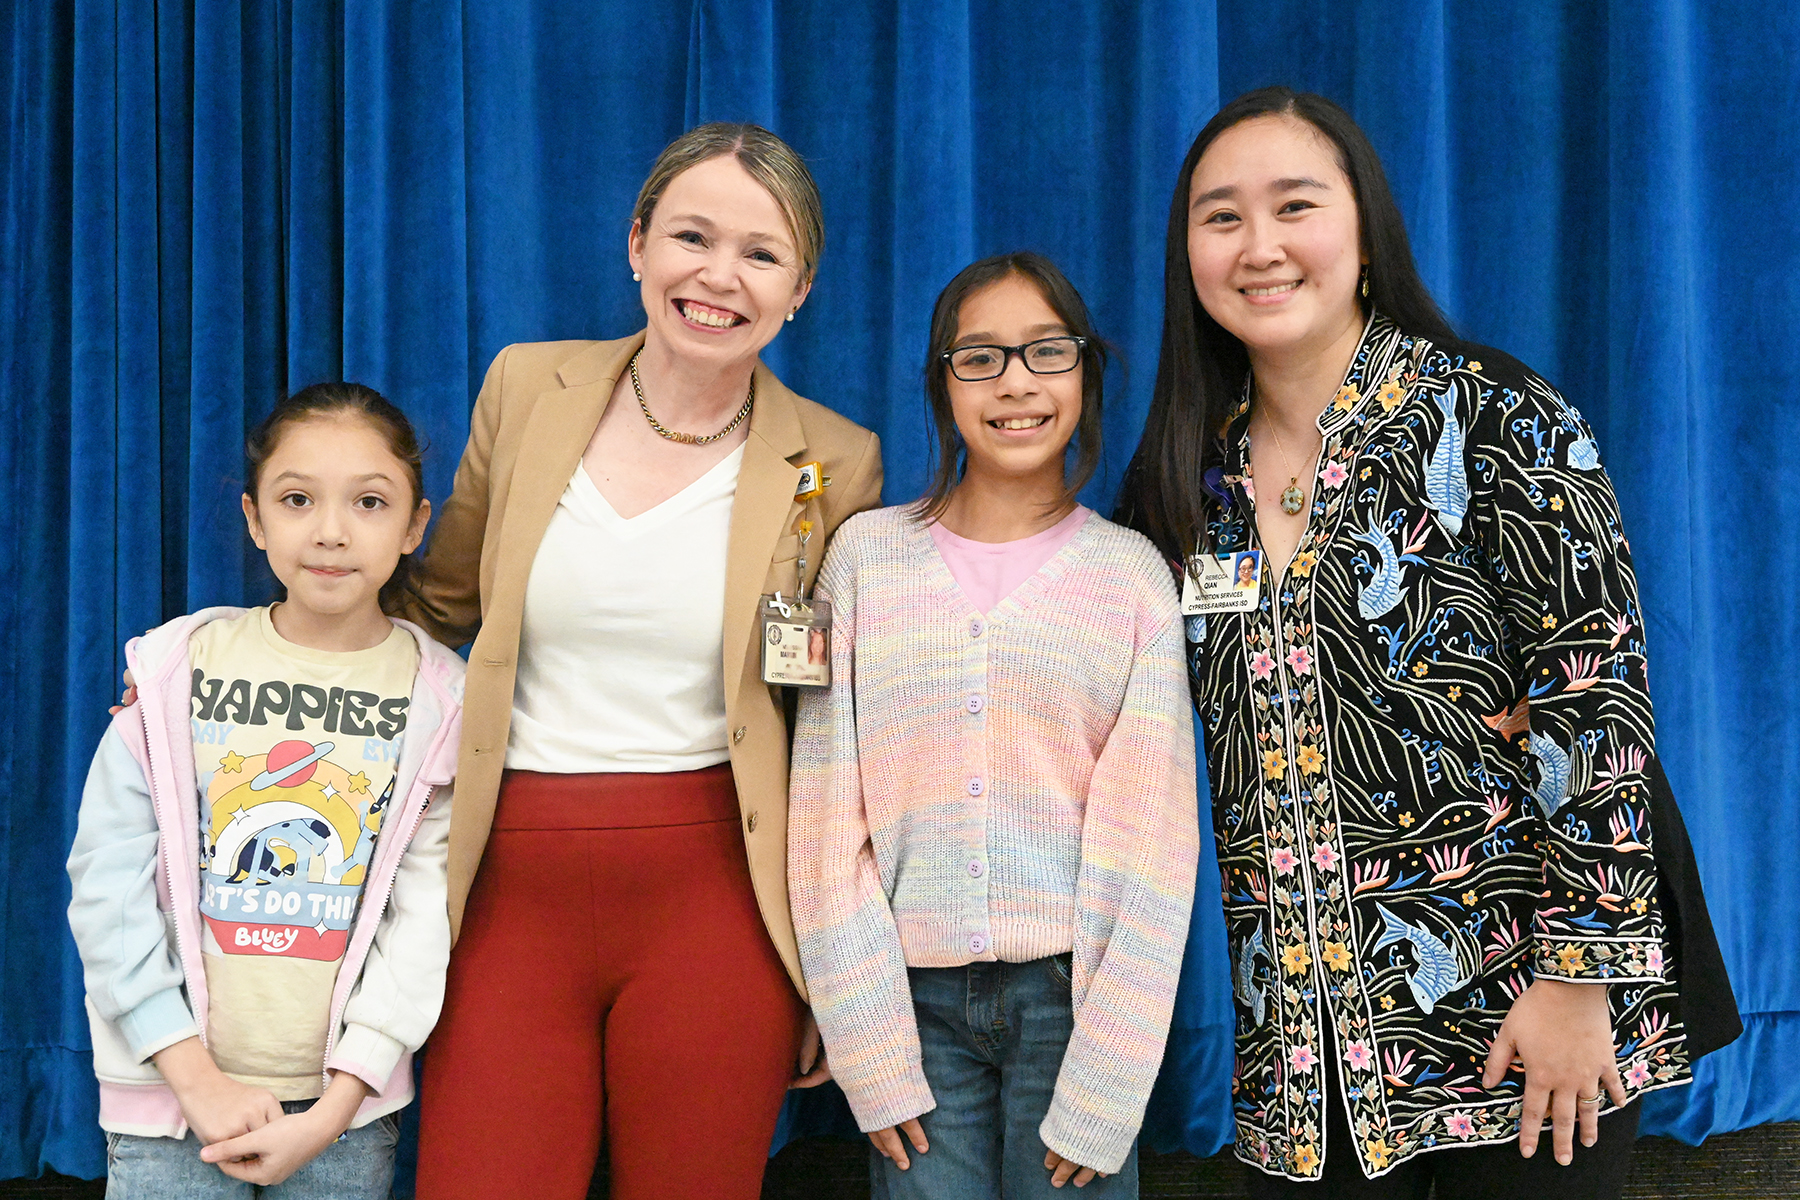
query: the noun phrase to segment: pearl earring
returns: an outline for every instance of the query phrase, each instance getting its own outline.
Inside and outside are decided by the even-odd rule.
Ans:
[[[642,278],[641,273],[633,271],[632,278],[634,282],[641,282]]]
[[[791,322],[794,320],[794,312],[790,311],[786,316],[786,321]]]

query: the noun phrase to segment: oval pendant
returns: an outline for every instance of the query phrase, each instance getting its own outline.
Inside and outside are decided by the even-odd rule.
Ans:
[[[1283,512],[1289,515],[1294,515],[1300,513],[1305,503],[1305,494],[1297,487],[1297,483],[1291,483],[1281,494],[1279,500]]]

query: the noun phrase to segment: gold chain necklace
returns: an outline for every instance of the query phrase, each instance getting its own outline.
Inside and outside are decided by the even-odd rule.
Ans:
[[[1306,493],[1298,485],[1298,475],[1293,470],[1290,458],[1286,454],[1272,419],[1266,422],[1266,426],[1286,466],[1290,471],[1290,485],[1280,493],[1279,501],[1282,511],[1289,515],[1295,515],[1301,512],[1306,502]]]
[[[733,432],[752,411],[755,399],[755,376],[752,374],[746,399],[731,421],[716,433],[702,436],[670,430],[657,421],[649,408],[642,388],[636,361],[641,350],[631,357],[629,365],[630,378],[641,410],[650,427],[663,438],[682,444],[703,445],[718,441]]]

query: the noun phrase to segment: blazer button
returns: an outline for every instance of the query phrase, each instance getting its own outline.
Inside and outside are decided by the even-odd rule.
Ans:
[[[733,732],[733,744],[741,743],[746,733],[746,727],[740,726]]]
[[[747,818],[747,832],[754,833],[757,826],[758,817],[756,812],[752,811]]]

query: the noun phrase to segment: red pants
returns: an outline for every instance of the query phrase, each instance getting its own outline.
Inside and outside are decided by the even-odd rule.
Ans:
[[[722,766],[678,774],[559,775],[509,771],[451,964],[442,1018],[429,1043],[424,1073],[417,1195],[421,1198],[583,1200],[595,1165],[604,1122],[614,1200],[757,1198],[777,1115],[794,1068],[802,1007],[763,926],[750,881],[730,768]]]

